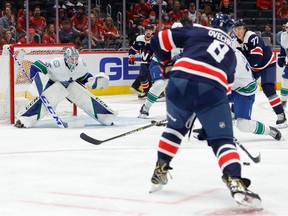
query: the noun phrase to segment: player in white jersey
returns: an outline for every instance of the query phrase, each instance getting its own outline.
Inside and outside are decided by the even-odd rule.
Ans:
[[[280,93],[281,93],[280,98],[282,102],[283,107],[285,108],[287,107],[288,89],[288,67],[286,63],[286,58],[288,55],[288,23],[286,23],[286,31],[281,34],[281,42],[280,53],[278,56],[278,60],[277,62],[280,67],[284,67],[284,69],[282,75],[282,85]]]
[[[36,86],[38,95],[25,109],[17,115],[17,120],[14,127],[23,128],[28,128],[32,127],[44,116],[48,113],[46,107],[42,104],[43,101],[40,97],[44,95],[54,109],[55,110],[58,104],[65,98],[74,103],[86,113],[93,118],[105,125],[111,125],[116,117],[117,113],[111,109],[102,101],[97,97],[88,91],[86,87],[93,89],[107,87],[109,83],[109,77],[104,73],[99,73],[94,76],[88,72],[86,64],[82,58],[79,58],[79,52],[73,46],[66,49],[63,57],[57,58],[50,60],[38,60],[33,63],[30,69],[30,79],[33,80],[32,84]]]

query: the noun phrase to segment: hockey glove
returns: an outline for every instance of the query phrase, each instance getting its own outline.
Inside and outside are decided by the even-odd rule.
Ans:
[[[128,62],[129,64],[134,65],[135,63],[135,56],[133,55],[129,55]]]
[[[171,70],[175,62],[174,61],[166,60],[168,61],[164,61],[160,63],[159,62],[160,69],[162,73],[163,78],[165,78],[169,75],[168,74]]]
[[[88,82],[85,83],[86,86],[92,89],[100,88],[101,89],[106,88],[109,84],[109,76],[108,76],[104,73],[99,73],[93,77],[88,78]]]
[[[278,55],[277,63],[279,66],[280,67],[284,67],[286,64],[286,56],[282,56]]]

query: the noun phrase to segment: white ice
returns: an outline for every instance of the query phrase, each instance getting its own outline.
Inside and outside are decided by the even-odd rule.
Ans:
[[[260,195],[262,199],[263,211],[257,211],[240,207],[235,203],[221,178],[221,173],[211,149],[203,142],[185,137],[181,148],[171,164],[173,168],[171,172],[173,178],[168,183],[162,190],[155,193],[149,194],[151,176],[156,162],[158,141],[164,128],[155,126],[96,146],[83,141],[79,136],[82,131],[98,139],[106,139],[149,124],[153,120],[160,120],[165,118],[165,103],[161,102],[155,103],[151,109],[149,119],[138,119],[137,116],[143,101],[139,101],[135,95],[123,95],[119,96],[105,96],[99,97],[113,109],[118,110],[119,114],[114,126],[102,126],[81,112],[77,118],[86,120],[85,128],[69,129],[62,129],[57,127],[52,119],[48,117],[37,124],[35,128],[27,129],[18,129],[10,125],[0,125],[1,134],[0,151],[0,216],[84,216],[107,215],[136,215],[140,216],[157,215],[262,215],[267,216],[288,215],[288,203],[287,199],[288,187],[288,129],[280,129],[285,139],[279,142],[268,136],[243,133],[235,129],[235,135],[242,144],[255,156],[260,152],[262,159],[260,163],[254,164],[240,148],[239,151],[243,162],[250,162],[250,166],[243,166],[243,176],[252,179],[252,184],[249,188]],[[259,92],[256,97],[253,113],[253,118],[269,125],[275,125],[276,116],[270,107],[263,93]],[[64,117],[67,121],[75,119]],[[200,125],[196,121],[196,127]]]

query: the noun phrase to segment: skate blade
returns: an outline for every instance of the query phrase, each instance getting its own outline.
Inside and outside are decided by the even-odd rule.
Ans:
[[[162,190],[163,186],[164,185],[158,184],[152,184],[151,189],[150,187],[149,193],[152,193]]]
[[[241,193],[236,193],[234,196],[235,201],[240,205],[243,206],[251,208],[257,210],[263,210],[262,206],[261,205],[261,200],[257,198],[245,195]]]

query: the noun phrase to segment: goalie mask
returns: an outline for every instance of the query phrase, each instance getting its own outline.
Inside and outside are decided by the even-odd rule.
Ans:
[[[70,70],[74,70],[78,63],[79,54],[78,50],[73,47],[69,47],[65,50],[64,55],[64,60],[66,64]]]

